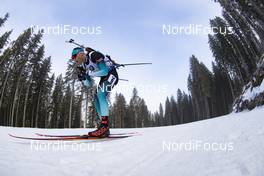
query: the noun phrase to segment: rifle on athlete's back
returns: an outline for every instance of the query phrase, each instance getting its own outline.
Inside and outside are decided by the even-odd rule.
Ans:
[[[133,63],[123,64],[119,64],[112,59],[111,58],[110,56],[106,55],[106,57],[108,57],[113,63],[115,67],[115,68],[119,69],[117,68],[129,66],[146,65],[150,65],[153,63]],[[70,39],[70,40],[65,42],[70,43],[71,43],[76,45],[86,50],[88,48],[89,50],[89,47],[84,47],[84,45],[79,44],[74,41],[74,39]]]

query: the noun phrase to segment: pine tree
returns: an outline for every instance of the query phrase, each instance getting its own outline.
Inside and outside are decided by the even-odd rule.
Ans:
[[[0,38],[0,55],[2,51],[2,50],[4,47],[8,42],[8,40],[12,32],[12,30],[10,31],[8,31],[1,35]],[[4,17],[5,18],[0,18],[0,28],[3,27],[4,23],[6,22],[9,17],[9,15],[7,12]],[[0,64],[2,61],[0,56],[0,58]]]
[[[62,116],[62,108],[63,96],[64,84],[63,80],[62,75],[60,75],[56,78],[55,85],[52,95],[52,107],[51,116],[49,120],[49,125],[47,125],[51,128],[55,128],[62,127],[61,124],[61,120],[62,122],[63,118],[66,118],[66,116]],[[59,125],[60,123],[60,127]]]
[[[129,125],[129,127],[137,127],[139,119],[140,118],[138,112],[138,107],[140,99],[138,95],[138,92],[136,88],[133,89],[132,97],[129,104],[129,119],[130,119],[128,123]]]
[[[112,124],[113,127],[118,128],[130,127],[128,123],[129,122],[127,116],[128,116],[128,112],[125,97],[121,94],[116,94],[115,99],[115,101],[111,109],[112,109],[112,114],[110,118],[111,118]]]

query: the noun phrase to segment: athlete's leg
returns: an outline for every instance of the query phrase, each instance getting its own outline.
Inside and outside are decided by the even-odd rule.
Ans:
[[[106,81],[102,83],[98,89],[97,95],[99,107],[100,108],[100,112],[101,116],[109,116],[109,107],[107,97],[108,93],[107,89],[108,85],[109,85],[107,81]]]
[[[94,97],[94,102],[95,108],[99,119],[99,121],[101,117],[101,113],[100,106],[97,94],[97,92]]]
[[[97,95],[96,93],[97,100],[97,104],[98,116],[100,113],[101,117],[101,120],[100,118],[101,123],[98,129],[94,131],[88,133],[89,136],[102,137],[108,136],[110,134],[109,127],[108,119],[109,115],[109,107],[107,97],[110,90],[111,92],[111,84],[106,81],[102,81],[99,85],[97,89]]]

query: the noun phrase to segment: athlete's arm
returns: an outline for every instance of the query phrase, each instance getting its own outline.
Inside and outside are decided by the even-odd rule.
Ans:
[[[92,73],[91,71],[90,76],[100,77],[107,76],[109,72],[109,69],[103,61],[102,60],[99,64],[98,62],[98,69],[100,70],[93,72]]]
[[[84,86],[85,85],[86,87],[90,87],[92,86],[94,82],[92,78],[87,74],[86,75],[86,71],[81,67],[78,67],[79,71],[78,78],[78,80],[82,82]]]
[[[98,65],[98,69],[100,70],[93,72],[89,73],[90,76],[100,77],[107,76],[109,71],[109,69],[106,65],[104,61],[103,61],[105,56],[101,53],[91,48],[86,48],[86,50],[93,63],[97,63]]]
[[[93,79],[88,75],[86,75],[86,79],[84,80],[82,80],[83,85],[89,88],[90,87],[93,85]]]

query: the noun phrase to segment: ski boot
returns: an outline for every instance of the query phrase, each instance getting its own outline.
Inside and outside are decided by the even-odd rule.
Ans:
[[[108,137],[110,133],[108,123],[108,116],[102,116],[101,123],[97,130],[93,131],[88,133],[88,136],[95,137]]]

